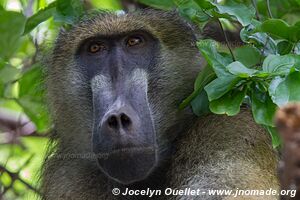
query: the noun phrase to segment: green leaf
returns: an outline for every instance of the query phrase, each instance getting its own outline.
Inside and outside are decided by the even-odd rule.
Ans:
[[[120,6],[120,2],[121,1],[117,0],[104,1],[94,0],[89,1],[91,2],[92,6],[98,9],[106,10],[110,10],[111,12],[111,10],[115,11],[123,9],[122,8],[121,4]]]
[[[277,130],[276,129],[276,128],[268,126],[265,126],[265,127],[268,131],[270,134],[272,140],[272,144],[273,148],[278,148],[282,143],[281,137],[280,136]]]
[[[44,96],[45,92],[43,82],[43,76],[42,69],[40,65],[36,65],[32,67],[31,66],[30,70],[25,73],[19,81],[19,97],[17,100],[18,104],[22,107],[24,111],[28,116],[35,124],[39,132],[44,132],[48,130],[50,125],[50,122],[47,109],[45,106],[45,101]]]
[[[1,35],[0,40],[0,55],[4,60],[8,60],[16,51],[19,47],[21,35],[24,29],[25,22],[25,18],[21,13],[9,11],[0,11],[0,31]]]
[[[240,78],[236,76],[232,75],[230,75],[226,76],[220,77],[211,82],[207,85],[204,88],[207,93],[209,101],[211,101],[219,98],[222,96],[234,87],[240,80]]]
[[[284,16],[288,13],[294,12],[298,12],[299,5],[297,4],[296,0],[273,0],[269,2],[272,14],[274,18],[284,18]],[[259,12],[265,19],[269,18],[267,10],[267,1],[257,1],[257,5],[259,10]]]
[[[267,93],[263,93],[255,87],[251,92],[251,100],[252,104],[251,106],[254,119],[256,123],[268,126],[274,127],[273,117],[274,117],[276,110],[277,107],[276,106],[272,101],[270,97]]]
[[[286,55],[282,56],[276,55],[270,55],[264,60],[262,68],[264,72],[280,74],[285,75],[289,73],[291,69],[295,64],[295,59],[293,55]]]
[[[1,82],[0,83],[0,99],[2,96],[3,98],[5,94],[3,93],[5,93],[5,89],[6,89],[4,84]]]
[[[80,19],[84,12],[83,5],[82,1],[74,0],[57,0],[56,3],[56,11],[54,14],[54,20],[57,22],[63,22],[69,24],[73,24]]]
[[[250,69],[244,66],[241,62],[237,61],[234,62],[230,64],[226,67],[227,70],[234,75],[235,75],[242,78],[252,77],[257,71],[258,73],[258,70],[252,69]]]
[[[263,52],[265,57],[266,56],[269,54],[276,54],[277,52],[277,47],[275,41],[269,36],[265,33],[254,33],[248,37],[248,41],[251,43],[253,43],[258,47],[265,50]]]
[[[210,82],[214,79],[216,78],[216,76],[213,70],[210,66],[206,66],[198,75],[195,82],[194,87],[194,92],[181,103],[179,107],[180,110],[184,109],[203,89],[206,84]]]
[[[194,0],[201,8],[207,10],[215,7],[210,1],[206,0]]]
[[[292,42],[298,42],[300,39],[300,22],[297,23],[293,26],[291,26],[284,21],[280,19],[270,19],[265,21],[261,24],[261,25],[260,29],[264,32],[266,32],[278,37],[288,40]]]
[[[280,41],[277,45],[278,53],[281,55],[289,54],[292,50],[294,46],[294,44],[288,41],[284,40],[282,41]]]
[[[198,96],[191,101],[191,104],[193,112],[198,116],[202,116],[206,114],[210,113],[209,104],[209,102],[206,91],[204,90],[202,90]]]
[[[255,31],[257,28],[258,27],[261,25],[261,22],[256,20],[257,19],[252,19],[250,24],[242,28],[240,34],[241,39],[245,42],[247,41],[249,36],[255,33]]]
[[[175,5],[172,0],[139,0],[137,1],[144,4],[158,9],[169,10],[175,7]]]
[[[17,97],[18,95],[18,86],[17,82],[13,82],[5,84],[4,92],[4,96],[5,98],[9,98],[13,99]]]
[[[294,47],[294,50],[293,50],[296,55],[300,55],[300,42],[298,43],[296,43]]]
[[[197,45],[202,54],[206,60],[213,68],[215,72],[218,77],[229,75],[231,74],[226,70],[226,66],[229,65],[232,61],[233,60],[229,57],[225,57],[218,53],[217,49],[216,45],[217,46],[216,42],[212,40],[202,40],[198,42],[197,41]]]
[[[249,25],[245,27],[241,30],[240,35],[241,39],[246,43],[254,44],[255,46],[256,47],[262,50],[263,49],[264,56],[265,55],[271,54],[275,54],[277,53],[277,49],[275,41],[267,34],[262,32],[256,32],[258,31],[260,26],[261,26],[261,22],[257,21],[258,20],[253,19]]]
[[[255,15],[255,9],[251,6],[247,6],[244,4],[240,3],[236,3],[236,2],[232,0],[229,0],[223,5],[217,3],[213,3],[211,4],[215,5],[218,11],[218,13],[223,14],[227,14],[229,15],[238,21],[244,26],[246,26],[250,24]]]
[[[50,4],[45,8],[40,10],[36,13],[27,19],[24,32],[23,31],[23,35],[27,34],[28,33],[34,29],[37,26],[41,23],[45,21],[51,17],[55,11],[56,2],[54,2]]]
[[[246,93],[247,90],[245,89],[241,91],[237,89],[235,89],[230,91],[220,98],[216,100],[211,101],[209,107],[212,112],[216,114],[225,114],[229,116],[233,116],[239,113],[240,109],[240,105],[241,105],[245,97]]]
[[[8,65],[7,64],[4,68],[0,69],[0,81],[3,83],[7,83],[13,81],[15,81],[20,75],[20,70],[14,67]]]
[[[22,107],[27,116],[33,121],[36,126],[38,131],[40,132],[44,132],[48,131],[50,126],[50,122],[46,106],[45,107],[45,103],[41,102],[35,100],[35,97],[31,96],[24,96],[16,100],[18,104]]]
[[[244,45],[246,46],[239,47],[234,49],[234,54],[237,61],[239,61],[245,65],[245,66],[250,67],[257,65],[260,61],[261,56],[259,50],[256,48],[250,45]]]
[[[196,23],[199,23],[207,21],[210,17],[193,1],[179,0],[174,0],[174,2],[177,6],[178,7],[181,14],[182,15],[187,18]]]
[[[279,84],[283,82],[286,79],[279,76],[277,76],[270,82],[268,90],[269,94],[270,95],[273,102],[279,106],[281,105],[279,103],[278,105],[278,100],[276,99],[278,95],[276,95],[276,90]]]
[[[299,91],[300,85],[300,72],[296,71],[288,75],[285,79],[277,77],[271,82],[269,89],[270,96],[272,97],[273,102],[279,106],[285,105],[289,102],[300,101],[300,89]]]
[[[217,77],[216,76],[216,75],[211,67],[212,66],[207,65],[198,75],[194,84],[194,89],[196,90],[200,90],[198,89],[202,90],[206,84],[210,82]]]
[[[32,66],[29,70],[24,73],[22,77],[19,81],[20,87],[19,92],[19,96],[21,97],[26,95],[30,95],[39,98],[43,96],[44,90],[45,89],[43,86],[43,75],[42,68],[40,65],[36,64],[37,65]]]

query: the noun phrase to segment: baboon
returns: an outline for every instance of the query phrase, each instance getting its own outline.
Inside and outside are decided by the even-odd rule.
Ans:
[[[229,199],[233,196],[213,196],[206,193],[208,189],[277,189],[276,169],[277,155],[271,145],[270,138],[263,129],[255,124],[247,108],[242,108],[240,114],[234,117],[209,115],[199,118],[194,115],[190,108],[178,110],[179,103],[193,91],[193,84],[197,74],[207,65],[196,47],[196,36],[194,28],[174,11],[160,11],[147,9],[125,14],[101,13],[87,17],[69,30],[63,30],[59,33],[47,66],[47,87],[49,102],[55,128],[50,149],[43,170],[41,191],[45,200],[100,200],[123,199],[148,199],[150,195],[112,195],[112,188],[119,188],[122,193],[128,190],[162,190],[161,194],[153,195],[153,199]],[[180,189],[192,188],[201,190],[201,195],[165,195],[165,188]],[[259,199],[259,197],[241,196],[234,199]],[[261,199],[277,199],[272,196],[266,196]]]

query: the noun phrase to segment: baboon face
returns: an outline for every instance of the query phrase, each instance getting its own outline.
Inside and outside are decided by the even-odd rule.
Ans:
[[[103,14],[91,18],[82,22],[68,32],[62,32],[57,40],[53,55],[52,66],[49,70],[48,86],[49,96],[53,96],[55,102],[53,106],[55,110],[54,117],[58,127],[64,132],[72,130],[81,133],[75,138],[69,135],[61,135],[65,143],[72,143],[80,149],[92,145],[92,151],[96,154],[98,165],[104,174],[119,183],[128,184],[145,179],[158,166],[169,146],[170,142],[185,125],[189,111],[178,111],[178,106],[181,100],[193,90],[192,84],[200,65],[197,51],[193,44],[194,38],[191,29],[174,13],[167,13],[156,11],[142,11],[144,12],[123,15]],[[90,132],[92,143],[86,141]],[[70,126],[66,129],[66,123]],[[67,119],[62,119],[64,115]],[[80,127],[80,131],[76,130]]]
[[[91,87],[93,99],[93,113],[94,117],[93,132],[93,151],[96,153],[99,165],[104,172],[111,177],[121,182],[127,183],[136,180],[143,179],[152,169],[156,163],[156,142],[154,124],[149,104],[148,93],[148,75],[150,71],[155,65],[158,52],[158,43],[156,39],[146,31],[135,31],[131,32],[126,32],[122,34],[89,38],[82,43],[77,54],[78,62],[83,69],[91,82]]]

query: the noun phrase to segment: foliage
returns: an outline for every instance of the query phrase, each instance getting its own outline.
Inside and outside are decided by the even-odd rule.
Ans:
[[[228,51],[224,50],[220,44],[212,40],[201,40],[197,44],[200,51],[207,61],[208,65],[199,75],[195,83],[195,89],[193,93],[183,101],[180,107],[182,109],[190,103],[196,115],[202,115],[207,113],[207,109],[216,114],[226,114],[230,116],[238,114],[241,104],[246,103],[251,106],[254,119],[257,123],[265,126],[270,133],[273,140],[273,146],[276,147],[281,144],[279,138],[274,126],[273,118],[277,107],[292,101],[300,101],[300,93],[296,88],[300,88],[300,58],[299,54],[300,36],[300,21],[296,21],[300,13],[300,2],[296,0],[282,1],[272,1],[270,5],[265,1],[246,1],[228,0],[217,3],[207,0],[194,0],[190,1],[180,0],[174,0],[174,2],[182,14],[195,23],[201,28],[206,23],[210,21],[217,21],[221,23],[225,19],[233,23],[237,21],[242,27],[240,36],[244,44],[238,47],[232,48],[227,40]],[[161,5],[161,1],[148,3],[152,6]],[[225,23],[221,24],[223,30]],[[213,73],[209,69],[213,68]]]
[[[205,0],[194,0],[193,14],[185,9],[192,1],[185,1],[177,0],[176,4],[183,13],[200,26],[210,20],[215,20],[220,22],[224,18],[232,22],[238,21],[242,27],[240,34],[244,44],[232,50],[227,40],[228,51],[223,51],[221,45],[212,40],[199,41],[197,44],[200,51],[217,76],[208,83],[199,75],[196,81],[195,91],[180,105],[181,109],[191,103],[194,112],[199,115],[206,113],[207,108],[198,105],[208,101],[210,111],[217,114],[226,114],[230,116],[236,115],[239,112],[241,104],[246,102],[252,109],[254,120],[259,124],[265,126],[272,136],[274,148],[280,145],[280,141],[276,131],[275,132],[273,118],[277,107],[292,101],[300,101],[300,93],[296,88],[300,88],[300,58],[298,49],[300,37],[300,21],[290,20],[285,21],[283,16],[290,15],[288,8],[299,11],[300,7],[299,1],[288,1],[285,7],[285,11],[280,10],[281,3],[275,0],[270,6],[263,1],[240,1],[228,0],[220,4]],[[261,7],[265,7],[270,12],[261,12]],[[202,87],[207,95],[203,95]],[[198,16],[207,15],[207,18]],[[296,16],[300,13],[296,11]],[[199,74],[207,73],[204,71]],[[276,12],[272,13],[276,8]],[[278,18],[275,18],[275,13]]]
[[[210,39],[198,41],[197,45],[208,64],[199,74],[194,85],[194,92],[181,103],[180,110],[190,105],[196,115],[200,116],[210,112],[232,116],[238,114],[242,104],[248,104],[251,108],[254,120],[266,128],[271,135],[274,147],[280,146],[280,140],[276,131],[273,120],[275,110],[288,102],[300,100],[300,44],[300,0],[273,0],[269,2],[264,0],[224,0],[220,1],[198,0],[139,0],[140,3],[159,9],[171,10],[175,8],[185,17],[198,26],[200,30],[209,22],[215,21],[221,25],[223,29],[236,30],[236,22],[241,25],[240,37],[243,43],[238,46],[229,42],[222,44]],[[42,161],[47,140],[47,134],[52,130],[45,102],[42,65],[38,61],[42,46],[47,46],[47,41],[53,40],[59,27],[72,25],[89,9],[93,8],[105,10],[121,10],[121,0],[86,1],[74,0],[58,0],[54,1],[38,0],[0,0],[0,108],[13,112],[15,116],[28,116],[35,126],[35,130],[29,134],[21,131],[25,123],[14,129],[5,130],[0,135],[0,196],[4,189],[6,199],[23,199],[25,194],[30,199],[34,198],[36,183],[36,173]],[[18,172],[16,181],[10,176],[9,172]],[[5,166],[8,171],[1,170],[1,166]],[[28,185],[34,186],[28,193]]]

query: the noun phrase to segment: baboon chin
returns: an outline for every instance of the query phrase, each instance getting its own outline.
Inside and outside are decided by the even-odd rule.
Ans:
[[[194,27],[184,20],[174,11],[161,11],[148,9],[122,15],[110,13],[104,13],[88,16],[69,30],[62,30],[55,43],[52,54],[47,64],[47,93],[56,133],[52,139],[54,146],[49,152],[49,156],[44,164],[41,190],[44,200],[85,200],[148,199],[144,196],[116,196],[112,194],[112,188],[119,188],[121,192],[127,189],[136,189],[195,188],[200,190],[237,188],[266,189],[278,187],[275,168],[277,157],[271,146],[270,138],[263,129],[254,123],[250,113],[244,109],[235,117],[207,115],[198,119],[189,108],[180,111],[178,107],[184,98],[194,91],[194,82],[198,73],[207,65],[196,46],[197,39]],[[202,197],[168,196],[161,194],[153,199],[202,199]],[[225,196],[203,196],[203,199],[230,199]],[[67,155],[80,155],[75,158]],[[94,156],[87,159],[86,154]]]
[[[119,149],[111,153],[105,158],[98,158],[98,162],[101,170],[110,178],[114,180],[123,184],[128,184],[132,183],[146,179],[156,164],[156,160],[155,149],[151,148],[147,149],[143,147],[143,149],[137,150],[133,148],[123,149]]]

